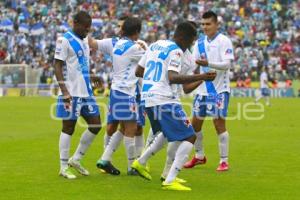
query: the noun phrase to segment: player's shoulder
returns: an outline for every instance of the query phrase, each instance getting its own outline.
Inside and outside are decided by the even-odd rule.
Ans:
[[[226,35],[222,33],[219,33],[218,38],[219,41],[226,42],[231,42],[231,39]]]
[[[61,45],[59,46],[64,45],[68,45],[68,39],[63,36],[59,36],[61,37],[58,37],[56,41],[56,45]]]

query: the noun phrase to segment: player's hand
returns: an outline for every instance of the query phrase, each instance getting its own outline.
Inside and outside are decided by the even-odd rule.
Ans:
[[[197,65],[204,66],[208,66],[208,61],[205,59],[199,59],[195,61]]]
[[[91,76],[91,80],[92,84],[95,88],[101,88],[102,84],[102,79],[101,81],[100,77],[98,77],[94,75],[95,76]]]
[[[65,110],[71,111],[72,109],[72,96],[68,93],[70,92],[63,92],[63,98],[64,106]]]
[[[137,45],[138,43],[140,47],[145,50],[147,49],[144,43],[140,41],[137,41]]]
[[[215,73],[217,72],[212,71],[211,72],[205,73],[203,74],[204,78],[204,80],[211,81],[213,81],[215,78],[217,74]]]

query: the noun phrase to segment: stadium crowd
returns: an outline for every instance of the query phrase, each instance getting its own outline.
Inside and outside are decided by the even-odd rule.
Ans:
[[[185,19],[195,21],[199,26],[199,30],[201,34],[200,21],[203,12],[210,9],[216,12],[220,17],[221,31],[229,35],[234,44],[236,58],[230,79],[237,82],[240,87],[251,86],[251,81],[257,80],[262,67],[268,68],[268,74],[271,80],[284,81],[299,78],[300,74],[300,2],[296,0],[221,0],[215,1],[193,0],[146,0],[142,1],[134,0],[108,0],[104,1],[98,0],[70,0],[66,2],[61,0],[50,1],[42,0],[5,0],[0,2],[0,64],[13,64],[20,63],[27,64],[36,69],[41,69],[41,83],[50,83],[53,76],[53,66],[55,43],[57,37],[67,30],[73,13],[78,10],[88,10],[93,19],[93,37],[98,38],[117,36],[118,32],[118,18],[125,15],[132,15],[140,17],[143,21],[142,39],[149,43],[161,39],[170,38],[177,23]],[[93,54],[91,64],[92,69],[107,83],[110,79],[112,68],[110,56]],[[12,81],[13,74],[3,73],[1,83]]]

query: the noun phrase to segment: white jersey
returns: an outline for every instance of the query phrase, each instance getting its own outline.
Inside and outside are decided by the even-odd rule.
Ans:
[[[234,58],[233,51],[233,47],[232,43],[228,37],[223,34],[219,33],[211,40],[210,41],[206,35],[204,41],[205,50],[207,57],[208,62],[222,62],[226,60],[233,60]],[[215,88],[217,93],[228,92],[230,92],[230,85],[229,74],[230,70],[228,69],[226,70],[215,70],[217,74],[216,78],[212,82]],[[199,51],[199,39],[195,44],[193,50],[193,55],[196,60],[201,58],[201,55]],[[198,88],[198,94],[205,96],[209,95],[208,94],[206,86],[206,84],[202,83]],[[203,67],[200,67],[200,73],[204,73]]]
[[[112,58],[113,54],[113,49],[115,45],[119,39],[120,38],[114,37],[112,38],[107,38],[100,40],[95,40],[97,41],[98,51],[99,51],[103,54],[107,54],[111,56]]]
[[[89,68],[90,50],[88,44],[87,37],[83,40],[78,37],[72,32],[68,31],[67,33],[72,39],[68,40],[67,38],[63,36],[58,38],[56,45],[55,54],[54,58],[63,61],[65,61],[66,65],[64,69],[64,82],[68,91],[71,96],[78,97],[87,97],[92,95],[90,91],[92,90],[90,81],[89,76]],[[82,66],[79,62],[79,57],[84,56],[86,63],[87,71],[84,72]],[[76,53],[70,42],[74,39],[79,45],[81,49]],[[60,94],[62,94],[61,92],[60,90]]]
[[[165,104],[174,103],[180,104],[178,89],[178,84],[169,84],[168,73],[169,70],[174,71],[180,73],[182,68],[182,63],[183,53],[181,49],[172,41],[168,40],[160,40],[150,45],[150,46],[140,61],[139,65],[144,68],[143,86],[142,93],[142,100],[145,100],[145,106],[148,107]]]
[[[145,51],[140,45],[133,41],[126,38],[121,38],[115,45],[113,49],[113,58],[112,56],[113,64],[113,76],[111,89],[117,90],[129,95],[135,96],[136,90],[136,83],[138,82],[138,78],[135,76],[135,72],[139,59],[144,55]]]
[[[260,76],[260,88],[268,88],[268,84],[265,82],[268,82],[268,77],[266,72],[262,72]]]

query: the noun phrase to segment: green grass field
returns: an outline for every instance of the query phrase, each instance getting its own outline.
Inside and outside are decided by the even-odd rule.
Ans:
[[[60,121],[52,120],[50,116],[50,105],[54,103],[55,99],[36,97],[17,98],[1,97],[0,103],[0,199],[6,200],[15,199],[94,199],[114,200],[121,199],[135,200],[154,199],[170,200],[181,199],[209,200],[214,199],[299,199],[300,193],[300,133],[299,129],[300,105],[300,99],[272,99],[272,106],[265,108],[263,120],[246,120],[238,108],[253,100],[231,98],[229,117],[239,114],[239,119],[228,121],[227,126],[231,136],[230,141],[230,171],[220,174],[215,171],[218,161],[218,153],[217,138],[211,121],[207,121],[204,125],[205,138],[204,142],[208,163],[190,170],[182,170],[180,177],[185,178],[192,188],[192,192],[174,192],[161,190],[159,177],[164,164],[166,150],[162,150],[150,160],[151,172],[153,180],[149,182],[139,177],[127,177],[126,172],[127,166],[123,144],[114,155],[114,163],[121,171],[121,175],[117,177],[99,173],[95,166],[96,161],[103,151],[103,139],[104,127],[87,153],[84,159],[85,166],[90,170],[92,176],[86,177],[79,176],[76,180],[67,180],[58,176],[59,165],[58,142],[61,126]],[[72,140],[72,148],[71,153],[73,153],[78,143],[83,128],[78,126]],[[251,113],[250,118],[261,114]],[[250,108],[258,108],[256,105]],[[189,99],[184,102],[191,102]],[[148,125],[145,131],[148,132]]]

